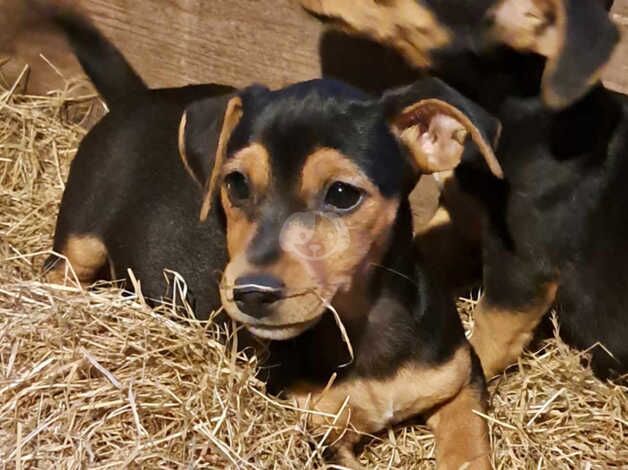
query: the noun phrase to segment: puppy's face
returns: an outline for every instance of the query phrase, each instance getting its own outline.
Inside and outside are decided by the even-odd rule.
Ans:
[[[226,216],[229,262],[224,272],[221,287],[222,302],[229,315],[246,325],[255,335],[273,339],[284,339],[297,335],[317,321],[338,291],[348,291],[385,245],[398,208],[404,170],[410,167],[375,104],[353,90],[332,82],[319,81],[274,92],[256,90],[242,95],[243,115],[231,138],[225,162],[220,172],[219,199]]]
[[[233,318],[246,324],[255,335],[275,339],[281,339],[297,335],[317,320],[338,291],[350,289],[359,272],[367,268],[369,260],[376,256],[377,248],[385,244],[398,207],[398,194],[383,194],[378,186],[352,158],[338,149],[323,146],[312,148],[302,155],[284,158],[301,160],[297,163],[271,157],[269,149],[263,143],[255,142],[238,150],[224,165],[220,197],[227,219],[227,238],[230,261],[225,270],[221,287],[223,306]],[[294,168],[285,172],[290,162]]]
[[[467,117],[445,103],[418,99],[430,91],[425,85],[377,101],[337,82],[319,80],[296,85],[274,92],[258,87],[245,90],[229,103],[237,103],[237,120],[232,110],[227,109],[217,153],[225,152],[217,163],[207,197],[216,198],[225,213],[229,259],[221,283],[221,299],[228,314],[258,336],[271,339],[286,339],[298,335],[316,322],[341,291],[349,291],[364,278],[371,264],[379,259],[386,249],[401,198],[406,196],[419,174],[418,170],[435,171],[430,165],[457,165],[463,152],[465,135],[478,133]],[[423,102],[419,107],[407,106],[417,101]]]

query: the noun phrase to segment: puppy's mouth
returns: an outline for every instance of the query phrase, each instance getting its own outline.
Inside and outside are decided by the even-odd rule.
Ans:
[[[271,326],[256,324],[245,324],[245,328],[251,332],[254,335],[260,338],[279,341],[291,339],[300,335],[316,324],[322,318],[322,314],[312,319],[300,323],[277,326]]]
[[[312,293],[285,298],[276,301],[271,311],[259,316],[252,316],[240,310],[234,300],[230,289],[221,289],[222,302],[226,312],[232,319],[240,323],[254,335],[264,339],[277,340],[286,340],[298,336],[313,326],[320,320],[327,308],[325,299],[329,296],[324,296],[319,293]]]

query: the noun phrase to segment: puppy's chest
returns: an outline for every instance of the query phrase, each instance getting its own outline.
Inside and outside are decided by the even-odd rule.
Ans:
[[[431,367],[412,361],[403,364],[390,376],[385,378],[356,375],[350,375],[328,387],[314,386],[301,382],[292,387],[289,394],[296,399],[299,405],[327,413],[336,414],[346,407],[351,408],[351,422],[359,429],[365,432],[373,432],[408,419],[431,408],[453,396],[464,384],[468,377],[468,355],[462,350],[453,361],[438,367]]]
[[[368,421],[375,423],[380,427],[396,424],[412,417],[442,400],[442,393],[429,386],[417,371],[410,368],[401,369],[397,376],[388,381],[369,383],[363,383],[351,399],[352,408],[360,409]]]

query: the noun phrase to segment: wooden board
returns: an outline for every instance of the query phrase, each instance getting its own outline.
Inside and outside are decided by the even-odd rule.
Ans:
[[[317,20],[310,17],[292,0],[74,0],[89,14],[108,37],[120,48],[150,86],[157,87],[209,82],[227,83],[238,86],[258,82],[277,87],[292,82],[320,76],[321,70],[318,48],[322,27]],[[32,66],[30,92],[41,93],[63,85],[63,80],[39,55],[44,54],[58,69],[63,76],[69,77],[81,72],[78,64],[60,37],[49,31],[28,32],[12,44],[13,60],[1,69],[7,82],[13,80],[27,62]],[[628,0],[616,0],[613,17],[623,31],[623,39],[605,76],[607,85],[628,93]],[[368,54],[344,54],[342,61],[349,60],[357,73],[370,78],[384,68],[376,50],[369,50]],[[386,83],[395,83],[413,76],[400,66],[395,69],[400,77]],[[16,18],[4,17],[4,29],[19,24],[17,13],[12,13]],[[0,0],[0,14],[4,6],[20,0]],[[395,62],[390,56],[384,56],[387,64]],[[3,21],[0,15],[0,32],[3,28]]]
[[[191,83],[220,82],[238,86],[257,81],[276,87],[295,81],[309,79],[320,75],[317,46],[321,25],[291,0],[176,0],[133,1],[129,0],[79,0],[78,2],[101,29],[121,50],[150,86],[156,87],[185,85]],[[67,76],[77,73],[80,69],[66,47],[62,46],[57,35],[49,31],[21,35],[14,47],[17,58],[6,75],[15,76],[27,61],[33,66],[31,91],[43,91],[60,83],[60,78],[50,75],[50,69],[39,56],[41,52]]]

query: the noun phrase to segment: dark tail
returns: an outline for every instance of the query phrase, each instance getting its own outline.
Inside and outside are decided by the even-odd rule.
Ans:
[[[97,90],[109,106],[124,96],[139,92],[145,92],[148,88],[144,82],[127,61],[120,51],[88,20],[81,15],[67,8],[54,6],[44,0],[31,0],[37,10],[38,10],[64,32],[83,69],[93,83]]]

